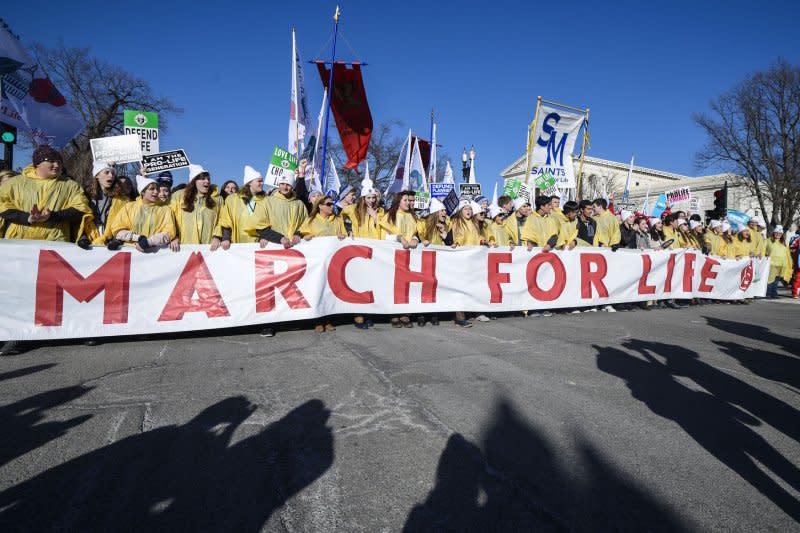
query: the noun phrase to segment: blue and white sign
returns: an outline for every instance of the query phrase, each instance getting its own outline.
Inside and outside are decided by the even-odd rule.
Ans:
[[[454,190],[456,184],[452,183],[429,183],[429,189],[431,197],[441,200],[447,196],[451,190]]]

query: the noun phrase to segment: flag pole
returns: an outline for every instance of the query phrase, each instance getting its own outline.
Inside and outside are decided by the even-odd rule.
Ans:
[[[528,132],[528,136],[526,148],[526,169],[524,177],[524,182],[526,186],[529,186],[529,178],[532,162],[531,160],[533,147],[532,141],[532,137],[535,133],[537,128],[539,112],[542,100],[542,96],[537,96],[537,103],[533,123],[529,125]]]
[[[582,200],[583,168],[588,137],[587,132],[588,132],[589,114],[590,109],[586,107],[585,114],[584,133],[579,163],[577,187],[576,188],[576,197],[578,201]]]
[[[321,179],[324,180],[326,175],[326,163],[327,147],[329,120],[330,115],[331,101],[333,97],[333,75],[335,63],[336,46],[337,40],[340,11],[339,6],[337,5],[334,16],[334,33],[332,47],[332,51],[331,68],[329,76],[328,91],[328,99],[326,107],[323,143],[322,163],[321,172]]]
[[[292,82],[295,89],[294,101],[293,104],[295,108],[295,125],[296,135],[295,140],[296,154],[299,161],[300,153],[299,124],[299,97],[297,83],[297,69],[295,64],[297,56],[296,47],[296,38],[295,34],[296,30],[294,26],[292,29]]]
[[[434,145],[436,141],[434,135],[434,110],[432,107],[430,117],[430,128],[431,150],[431,158],[436,157],[436,149]],[[429,163],[428,173],[429,183],[433,183],[435,180],[435,176],[431,177],[431,171],[433,170],[435,175],[436,166],[435,162],[432,158]]]

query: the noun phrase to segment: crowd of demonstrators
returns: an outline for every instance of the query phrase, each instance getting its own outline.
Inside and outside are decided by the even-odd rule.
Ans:
[[[278,244],[288,249],[317,236],[395,241],[408,250],[422,246],[478,247],[539,248],[543,253],[589,246],[641,250],[691,249],[720,258],[770,257],[767,298],[776,298],[779,283],[791,284],[793,298],[800,296],[799,234],[786,243],[782,226],[776,226],[767,239],[765,221],[754,216],[746,226],[732,226],[727,220],[711,220],[706,228],[699,216],[679,211],[656,217],[624,210],[617,214],[604,198],[561,203],[559,196],[537,196],[532,204],[525,199],[502,196],[493,205],[483,196],[461,201],[449,216],[442,201],[432,198],[424,210],[414,209],[415,192],[403,191],[384,199],[371,180],[364,178],[359,189],[348,185],[336,195],[326,195],[303,178],[309,162],[301,160],[297,177],[283,177],[266,192],[263,176],[246,165],[240,182],[228,180],[219,189],[212,184],[210,172],[200,165],[188,165],[188,183],[175,185],[169,170],[147,178],[145,168],[133,183],[128,177],[118,175],[114,165],[97,162],[84,189],[64,172],[61,153],[50,147],[41,145],[33,152],[32,163],[19,174],[5,170],[0,175],[0,238],[73,242],[85,249],[103,246],[115,251],[129,246],[144,254],[167,248],[178,252],[182,243],[208,245],[212,253],[241,243]],[[704,301],[665,300],[615,306],[621,310],[708,303]],[[408,314],[390,318],[392,328],[412,328],[415,324]],[[416,326],[439,325],[439,315],[427,316],[415,314]],[[466,328],[473,325],[466,312],[455,312],[455,325]],[[354,316],[355,328],[367,329],[373,325],[368,316]],[[0,356],[17,352],[19,343],[7,342],[0,350]],[[325,318],[314,325],[319,333],[336,329]],[[274,336],[276,324],[263,327],[261,336]],[[602,309],[614,313],[616,307],[608,305]],[[474,318],[489,321],[483,314]],[[593,306],[583,311],[598,311]],[[530,316],[552,315],[547,312]]]

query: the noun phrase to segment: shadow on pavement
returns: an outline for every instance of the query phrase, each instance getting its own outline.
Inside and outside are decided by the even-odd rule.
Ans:
[[[719,318],[704,316],[709,325],[724,332],[773,344],[782,348],[789,353],[796,355],[800,355],[800,338],[793,338],[785,336],[772,332],[769,328],[744,322],[731,321]]]
[[[770,475],[776,476],[795,490],[800,490],[800,470],[750,427],[760,425],[762,420],[795,438],[800,427],[796,410],[751,386],[699,360],[697,353],[675,345],[635,340],[624,342],[625,347],[639,353],[642,359],[615,348],[594,346],[597,350],[597,365],[600,370],[623,379],[634,397],[644,403],[653,413],[675,422],[694,440],[795,520],[800,520],[800,503]],[[676,380],[676,376],[686,376],[706,391],[694,390]],[[661,363],[656,354],[666,361]]]
[[[557,451],[534,426],[522,419],[507,400],[500,402],[482,438],[483,450],[457,433],[451,436],[439,460],[435,485],[425,501],[412,509],[405,524],[405,531],[670,531],[690,529],[669,507],[658,502],[645,488],[626,478],[584,439],[579,439],[578,450],[581,473],[562,464]]]
[[[91,387],[72,386],[40,393],[10,404],[0,406],[0,466],[45,444],[64,435],[71,428],[77,426],[90,419],[92,415],[80,415],[65,421],[55,421],[43,422],[48,410],[61,406],[82,396],[91,390]],[[33,369],[38,367],[30,367],[19,371]],[[39,365],[44,368],[49,365]]]
[[[736,359],[740,364],[758,376],[800,389],[800,357],[767,351],[742,345],[735,343],[719,341],[711,341],[716,345],[720,347],[721,351]]]
[[[11,371],[0,373],[0,381],[3,381],[13,379],[46,370],[55,366],[56,366],[56,363],[44,364],[31,366],[18,369]]]
[[[330,412],[320,400],[312,400],[296,408],[255,435],[242,439],[231,446],[233,433],[255,411],[255,406],[241,395],[223,400],[209,407],[185,424],[168,426],[131,436],[62,464],[0,493],[0,530],[129,531],[260,531],[273,512],[292,496],[317,479],[332,465],[334,457],[332,432],[327,423]]]

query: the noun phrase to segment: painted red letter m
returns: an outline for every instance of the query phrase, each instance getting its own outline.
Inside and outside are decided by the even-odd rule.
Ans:
[[[84,303],[90,301],[101,292],[104,292],[104,305],[103,324],[127,323],[128,317],[130,268],[130,253],[117,253],[90,275],[85,278],[80,274],[55,251],[41,250],[39,256],[39,263],[36,287],[35,322],[36,326],[60,326],[62,322],[64,291],[68,293],[79,302]]]

